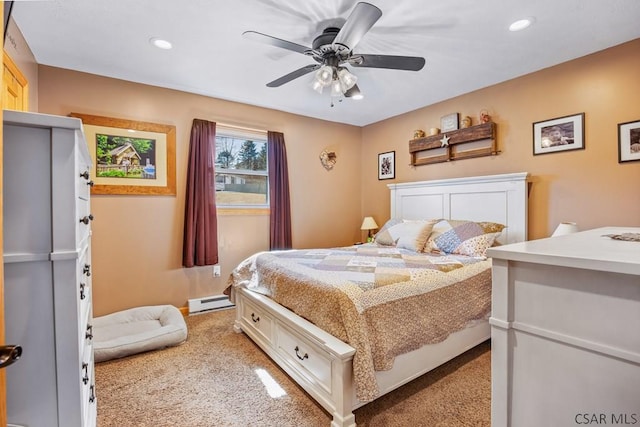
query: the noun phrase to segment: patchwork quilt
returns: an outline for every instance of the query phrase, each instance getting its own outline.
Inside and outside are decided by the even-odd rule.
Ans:
[[[356,349],[353,362],[357,398],[364,402],[375,399],[379,393],[374,371],[391,369],[396,356],[446,339],[448,335],[464,328],[475,320],[486,318],[491,310],[491,260],[460,255],[439,255],[419,253],[400,248],[367,244],[354,247],[263,252],[249,257],[234,270],[229,279],[231,299],[233,300],[235,287],[242,286],[265,295],[343,341]]]

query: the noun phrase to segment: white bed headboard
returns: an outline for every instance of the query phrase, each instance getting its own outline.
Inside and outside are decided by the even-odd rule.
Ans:
[[[436,180],[393,184],[388,184],[391,194],[391,217],[406,219],[430,219],[435,218],[497,222],[507,226],[498,240],[501,244],[521,242],[527,240],[527,201],[528,197],[527,182],[528,172],[518,173]]]

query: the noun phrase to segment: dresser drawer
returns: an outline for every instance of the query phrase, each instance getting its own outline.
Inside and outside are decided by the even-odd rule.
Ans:
[[[83,322],[82,320],[79,329],[79,346],[81,357],[85,359],[85,355],[90,354],[93,350],[93,320],[91,316],[91,310],[89,310],[87,317]]]
[[[84,359],[81,371],[82,405],[83,420],[87,420],[88,415],[89,417],[92,411],[95,411],[96,403],[95,374],[93,357],[91,354],[90,358]]]
[[[76,188],[77,196],[85,200],[89,200],[90,190],[91,186],[89,184],[91,181],[90,170],[90,166],[83,162],[81,158],[78,158],[78,174],[76,178]]]
[[[89,201],[78,198],[76,200],[76,245],[80,246],[84,243],[90,234],[91,225],[93,218],[90,211],[90,206]]]
[[[273,325],[273,319],[262,310],[244,300],[242,306],[242,317],[244,320],[244,324],[247,325],[263,339],[268,343],[272,343]]]
[[[92,277],[89,247],[86,250],[82,252],[77,264],[76,281],[77,279],[76,287],[78,306],[78,320],[80,324],[80,332],[84,331],[91,313],[92,301]],[[85,338],[81,337],[81,341]]]
[[[300,374],[304,376],[310,381],[322,387],[327,393],[331,393],[331,360],[326,357],[323,351],[310,341],[280,323],[277,323],[276,330],[276,351],[286,359]]]

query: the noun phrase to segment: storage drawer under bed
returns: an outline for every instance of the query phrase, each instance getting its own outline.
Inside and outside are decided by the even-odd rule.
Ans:
[[[290,363],[297,371],[311,382],[316,384],[321,387],[329,394],[331,393],[331,377],[332,379],[331,361],[323,350],[304,337],[278,322],[276,325],[276,351]]]
[[[241,308],[241,315],[245,325],[250,328],[269,344],[272,344],[273,328],[273,319],[263,310],[250,303],[244,298]]]

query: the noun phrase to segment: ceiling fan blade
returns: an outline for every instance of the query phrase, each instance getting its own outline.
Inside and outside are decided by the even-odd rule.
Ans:
[[[359,43],[362,38],[382,15],[382,11],[377,7],[371,4],[363,2],[358,2],[355,7],[337,35],[333,42],[333,46],[338,45],[345,46],[350,52]]]
[[[355,67],[380,68],[414,71],[419,71],[425,66],[425,59],[421,57],[400,56],[384,55],[378,55],[358,54],[353,56],[349,60],[350,64]]]
[[[312,49],[308,47],[292,42],[284,40],[278,38],[254,31],[244,31],[243,36],[249,39],[281,48],[304,54]]]
[[[354,99],[362,98],[362,95],[357,84],[356,84],[346,91],[344,93],[345,98],[349,98],[354,97]]]
[[[278,87],[293,80],[309,73],[316,70],[322,66],[319,64],[311,64],[313,65],[308,65],[301,68],[290,73],[275,80],[271,82],[266,85],[268,87]]]

